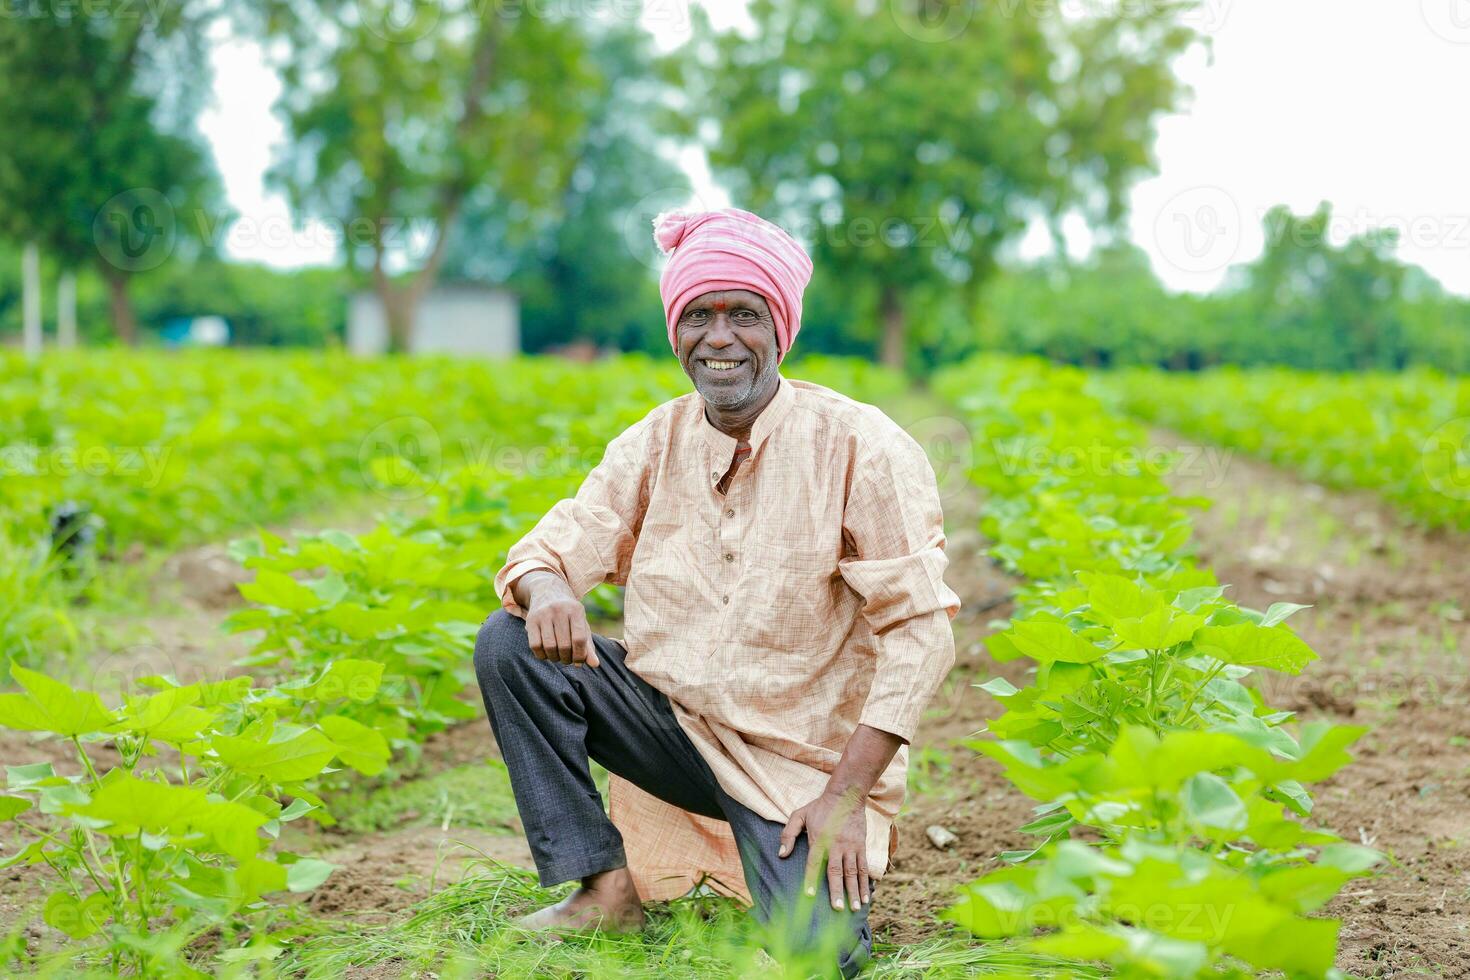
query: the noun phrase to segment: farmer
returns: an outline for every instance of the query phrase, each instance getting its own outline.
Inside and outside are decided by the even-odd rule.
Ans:
[[[676,895],[697,882],[752,899],[761,921],[796,930],[802,944],[836,933],[839,970],[850,977],[871,954],[868,906],[897,841],[891,825],[905,794],[907,750],[922,711],[955,659],[950,624],[960,602],[941,578],[947,562],[936,478],[920,446],[883,413],[818,385],[783,378],[777,368],[796,338],[812,260],[786,231],[744,210],[663,213],[655,221],[655,240],[670,258],[659,282],[670,341],[696,392],[665,402],[612,441],[573,499],[560,500],[511,551],[495,582],[504,607],[482,625],[475,651],[475,670],[543,887],[579,880],[571,896],[522,920],[532,928],[636,929],[643,924],[642,899]],[[626,585],[623,641],[592,634],[580,598],[603,581]],[[611,820],[588,769],[589,757],[615,774]]]

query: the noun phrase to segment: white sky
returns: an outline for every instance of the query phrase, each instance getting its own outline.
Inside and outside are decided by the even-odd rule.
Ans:
[[[1302,214],[1326,199],[1335,206],[1334,240],[1384,224],[1401,228],[1400,257],[1421,265],[1455,292],[1470,294],[1470,122],[1464,104],[1470,89],[1470,0],[1207,0],[1195,24],[1213,39],[1213,56],[1192,55],[1179,68],[1196,93],[1186,111],[1161,120],[1157,148],[1159,174],[1134,188],[1130,236],[1148,252],[1161,279],[1176,289],[1205,290],[1217,285],[1229,264],[1255,258],[1263,244],[1260,218],[1278,202]],[[224,250],[232,257],[284,266],[334,261],[336,238],[328,226],[293,227],[284,199],[265,190],[262,177],[284,132],[270,109],[281,88],[254,43],[221,38],[214,51],[215,101],[200,123],[214,150],[231,206],[243,216],[231,231]],[[667,49],[688,34],[687,0],[642,0],[643,21]],[[729,200],[711,181],[698,150],[681,156],[702,202],[718,207]],[[718,26],[743,22],[743,0],[704,0]],[[1059,3],[1064,11],[1102,10],[1105,5],[1151,0],[1007,0]],[[592,9],[625,11],[638,0],[586,0]],[[1022,243],[1021,254],[1034,255],[1046,245],[1036,233]],[[1088,247],[1085,229],[1068,243],[1075,252]]]

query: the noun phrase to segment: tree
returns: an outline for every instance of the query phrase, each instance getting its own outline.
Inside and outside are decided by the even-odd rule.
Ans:
[[[208,15],[197,4],[186,2],[106,16],[90,16],[74,5],[37,5],[23,17],[0,17],[0,114],[7,135],[0,142],[0,234],[15,241],[35,242],[64,268],[94,267],[107,285],[113,326],[124,343],[136,342],[137,324],[127,290],[131,277],[202,241],[213,226],[206,216],[219,197],[209,158],[192,129],[204,67],[203,34]]]
[[[454,225],[471,195],[501,201],[517,222],[531,222],[557,201],[569,175],[568,151],[580,130],[593,77],[587,71],[581,35],[570,22],[515,5],[427,0],[318,0],[273,8],[265,29],[289,40],[282,103],[291,137],[289,148],[271,174],[300,212],[342,224],[348,268],[366,270],[385,310],[392,350],[407,349],[418,304],[439,274]]]
[[[650,38],[640,29],[631,27],[600,32],[589,41],[589,65],[599,78],[586,107],[586,124],[572,148],[570,174],[556,207],[547,211],[533,229],[517,228],[514,203],[495,196],[471,198],[451,241],[443,269],[444,277],[504,282],[520,295],[522,342],[528,351],[578,339],[625,349],[666,349],[665,330],[652,265],[655,254],[651,230],[652,214],[687,199],[689,188],[685,175],[657,151],[658,134],[652,126],[664,88],[651,71]]]
[[[1180,19],[1190,4],[1123,4],[1111,15],[1071,20],[1051,4],[981,3],[976,0],[905,0],[864,4],[851,0],[755,0],[749,8],[755,31],[718,33],[698,11],[692,41],[669,57],[691,96],[683,131],[715,130],[705,141],[715,172],[731,183],[737,201],[797,228],[813,244],[816,262],[827,265],[881,317],[881,360],[902,367],[909,348],[909,308],[913,299],[961,290],[970,300],[994,270],[998,251],[1040,218],[1057,231],[1064,216],[1077,212],[1100,228],[1116,227],[1125,212],[1124,191],[1152,165],[1153,120],[1179,103],[1184,91],[1171,70],[1173,59],[1196,40]]]
[[[1265,328],[1261,341],[1270,358],[1302,367],[1329,370],[1399,369],[1405,365],[1404,326],[1400,307],[1408,268],[1396,259],[1397,234],[1389,229],[1367,229],[1335,246],[1332,242],[1333,219],[1331,206],[1324,202],[1311,215],[1296,216],[1285,206],[1274,207],[1264,219],[1266,245],[1260,258],[1238,272],[1241,305],[1249,318]]]

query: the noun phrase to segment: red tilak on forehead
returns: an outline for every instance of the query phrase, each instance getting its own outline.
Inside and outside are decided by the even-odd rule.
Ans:
[[[713,309],[716,311],[724,311],[727,307],[727,302],[723,299],[716,299],[713,304]]]

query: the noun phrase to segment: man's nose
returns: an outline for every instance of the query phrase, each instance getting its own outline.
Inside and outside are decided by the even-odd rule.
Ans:
[[[706,334],[705,340],[711,347],[724,348],[732,345],[736,340],[729,314],[724,311],[716,311],[713,315],[711,324]]]

